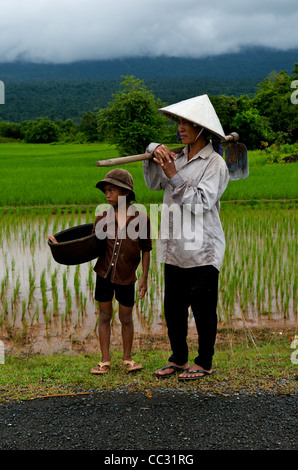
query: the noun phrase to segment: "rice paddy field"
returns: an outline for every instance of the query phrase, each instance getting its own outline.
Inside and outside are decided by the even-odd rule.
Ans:
[[[110,168],[96,168],[95,161],[118,156],[115,149],[105,144],[79,145],[34,145],[18,144],[0,144],[1,175],[0,216],[0,337],[21,344],[25,343],[35,351],[63,351],[75,344],[89,344],[97,350],[97,307],[93,297],[95,280],[94,261],[75,266],[67,266],[56,263],[47,244],[47,236],[72,226],[93,222],[97,205],[104,202],[104,196],[94,187]],[[222,199],[221,218],[226,238],[226,254],[220,277],[218,314],[221,327],[229,327],[297,325],[297,267],[296,263],[297,243],[296,231],[297,221],[297,163],[267,165],[264,152],[249,152],[250,175],[248,179],[230,183]],[[163,316],[163,267],[157,263],[154,243],[149,276],[148,289],[145,299],[137,300],[134,311],[135,329],[137,333],[163,334],[165,326]],[[162,193],[150,191],[144,184],[141,163],[125,165],[134,177],[137,201],[145,205],[162,201]],[[114,303],[113,336],[120,335],[116,302]],[[190,310],[190,329],[194,326]]]

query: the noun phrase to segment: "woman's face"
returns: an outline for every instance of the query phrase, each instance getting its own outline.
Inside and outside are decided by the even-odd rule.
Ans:
[[[178,122],[178,131],[179,131],[182,143],[186,145],[194,143],[201,129],[197,125],[196,127],[191,123],[188,121],[181,119]]]

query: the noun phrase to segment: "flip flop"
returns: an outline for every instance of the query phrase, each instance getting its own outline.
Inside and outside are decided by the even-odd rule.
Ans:
[[[190,377],[178,377],[178,381],[189,381],[198,380],[205,377],[205,376],[209,376],[215,373],[217,371],[208,372],[204,370],[196,370],[192,371],[186,370],[184,371],[188,373],[186,374],[202,374]]]
[[[177,366],[171,365],[170,365],[163,367],[161,370],[173,369],[171,370],[173,371],[167,374],[160,374],[156,372],[153,374],[159,379],[164,379],[177,373],[178,372],[185,371],[186,369],[181,368]]]
[[[111,366],[111,362],[107,361],[108,362],[100,362],[98,365],[91,369],[91,373],[94,374],[104,374],[108,372]]]
[[[143,365],[132,360],[131,361],[127,360],[125,360],[124,359],[123,364],[125,367],[127,372],[131,372],[142,369]]]

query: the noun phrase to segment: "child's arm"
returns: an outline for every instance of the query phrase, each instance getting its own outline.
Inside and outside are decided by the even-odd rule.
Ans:
[[[150,261],[150,251],[142,251],[142,269],[143,271],[142,276],[139,282],[139,284],[138,295],[139,299],[143,298],[145,294],[147,291],[147,282],[149,269]]]

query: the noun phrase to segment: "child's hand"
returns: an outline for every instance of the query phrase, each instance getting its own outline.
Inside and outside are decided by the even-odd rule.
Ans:
[[[53,243],[58,243],[54,236],[50,235],[49,234],[48,239]]]
[[[138,295],[139,299],[142,299],[147,291],[147,281],[142,278],[141,279],[139,283]]]

